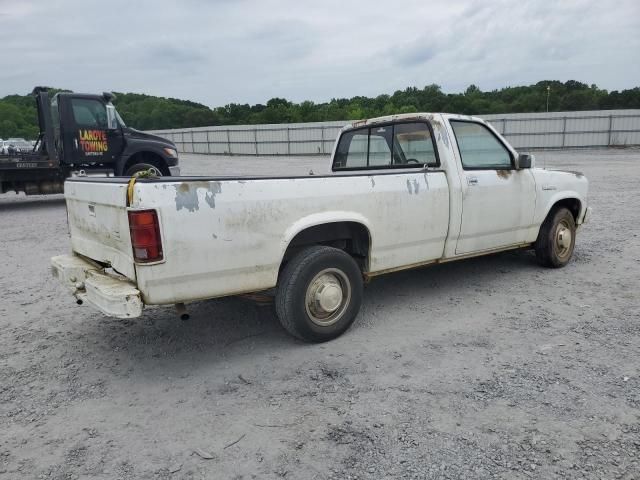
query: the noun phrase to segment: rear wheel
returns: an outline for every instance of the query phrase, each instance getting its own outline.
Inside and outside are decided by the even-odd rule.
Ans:
[[[342,250],[323,246],[314,246],[301,251],[291,259],[280,274],[276,296],[276,310],[281,323],[290,334],[307,342],[321,342],[330,340],[339,336],[353,323],[361,305],[363,288],[363,280],[361,271],[354,259]]]
[[[576,229],[575,220],[572,213],[566,208],[562,207],[550,213],[541,228],[535,247],[536,256],[540,264],[547,267],[558,268],[565,266],[571,260],[575,245]]]

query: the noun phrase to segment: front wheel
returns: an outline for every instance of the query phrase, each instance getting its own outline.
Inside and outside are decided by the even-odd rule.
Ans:
[[[280,322],[289,333],[298,338],[310,342],[323,342],[336,338],[349,328],[355,319],[361,305],[363,290],[363,279],[361,271],[354,259],[342,250],[324,246],[314,246],[302,250],[290,260],[280,274],[276,296],[276,309]]]
[[[128,177],[137,176],[135,177],[141,176],[147,172],[148,172],[154,176],[162,176],[162,172],[161,169],[154,165],[149,163],[136,163],[129,167],[125,172],[125,176],[130,176]]]
[[[574,251],[576,234],[576,227],[573,215],[567,208],[559,208],[554,212],[550,213],[541,228],[535,247],[536,256],[540,264],[547,267],[558,268],[565,266],[570,260]]]

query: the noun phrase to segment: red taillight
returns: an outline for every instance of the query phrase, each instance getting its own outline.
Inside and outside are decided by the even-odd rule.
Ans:
[[[134,258],[137,262],[146,263],[159,261],[163,259],[162,245],[157,214],[155,210],[128,211],[131,240],[133,248]]]

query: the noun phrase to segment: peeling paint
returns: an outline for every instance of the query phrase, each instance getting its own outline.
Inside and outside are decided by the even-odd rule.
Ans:
[[[449,141],[448,134],[444,128],[444,126],[440,125],[439,128],[439,136],[441,136],[443,142],[448,149],[449,147]]]
[[[175,202],[177,212],[184,208],[190,212],[194,212],[199,209],[199,201],[197,193],[197,188],[186,182],[182,182],[181,184],[175,186],[176,190]]]
[[[511,176],[512,171],[510,170],[502,169],[498,169],[500,170],[496,170],[497,176],[502,179],[506,180],[507,179]]]
[[[411,180],[407,179],[406,183],[408,192],[410,195],[415,194],[419,194],[420,187],[419,183],[417,179],[413,179]]]
[[[215,196],[222,191],[220,182],[195,181],[196,182],[183,182],[178,185],[173,185],[176,189],[176,195],[175,200],[176,206],[176,210],[179,211],[184,208],[190,212],[194,212],[199,210],[199,204],[198,189],[202,188],[207,190],[204,199],[211,208],[215,208]]]
[[[211,182],[208,187],[208,190],[205,195],[205,200],[209,205],[213,209],[215,209],[215,196],[219,193],[221,193],[221,186],[220,182]]]
[[[375,180],[373,176],[369,177],[371,182],[371,186],[374,187],[375,187]]]
[[[426,187],[426,188],[428,191],[430,187],[429,186],[428,174],[425,171],[424,176]]]

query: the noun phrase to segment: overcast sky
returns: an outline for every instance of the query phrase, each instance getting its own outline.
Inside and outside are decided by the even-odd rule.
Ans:
[[[128,0],[0,0],[0,95],[29,92],[34,85],[61,87],[83,92],[126,91],[189,99],[215,107],[229,103],[263,103],[275,96],[294,100],[326,101],[334,97],[371,96],[413,86],[437,83],[447,92],[460,92],[473,83],[483,90],[532,83],[545,79],[578,80],[612,90],[640,86],[640,0],[561,0],[384,0],[183,0],[179,2]]]

